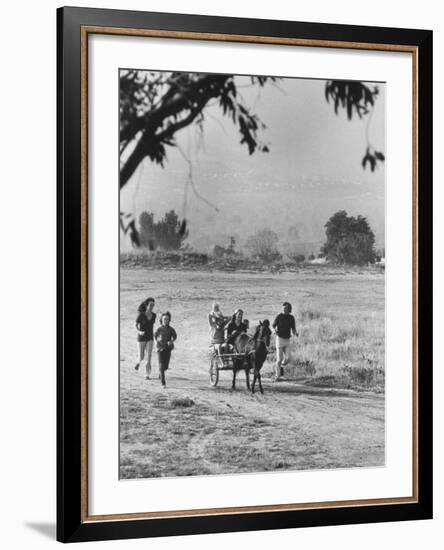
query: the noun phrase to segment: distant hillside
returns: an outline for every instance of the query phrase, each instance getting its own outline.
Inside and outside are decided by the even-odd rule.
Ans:
[[[279,235],[280,247],[299,246],[301,253],[307,254],[318,251],[325,238],[324,224],[334,212],[344,209],[351,215],[362,215],[367,217],[376,237],[376,247],[383,247],[385,238],[384,215],[384,186],[380,178],[371,183],[363,182],[328,181],[324,178],[312,179],[295,177],[288,181],[276,174],[233,171],[220,166],[218,171],[210,170],[205,166],[200,169],[195,181],[200,193],[218,208],[218,212],[188,190],[186,213],[189,230],[188,244],[199,251],[207,252],[216,244],[227,246],[231,235],[235,237],[238,246],[241,250],[248,236],[267,226]],[[184,195],[183,172],[166,171],[157,178],[151,178],[148,188],[138,192],[138,215],[143,209],[154,212],[156,219],[163,216],[166,211],[174,208],[181,218],[184,212]]]

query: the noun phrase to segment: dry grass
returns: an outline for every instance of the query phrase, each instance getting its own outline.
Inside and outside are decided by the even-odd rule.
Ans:
[[[384,322],[375,322],[375,314],[362,315],[349,313],[347,317],[336,314],[322,313],[318,311],[309,309],[303,311],[299,321],[299,338],[292,343],[292,360],[286,374],[294,379],[309,377],[308,383],[327,385],[336,387],[372,390],[380,392],[384,390],[385,379],[384,342]],[[275,356],[275,351],[269,356],[272,360]]]

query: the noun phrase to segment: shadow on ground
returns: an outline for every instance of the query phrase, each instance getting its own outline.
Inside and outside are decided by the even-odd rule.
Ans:
[[[56,524],[48,522],[25,522],[24,525],[28,528],[33,530],[39,533],[45,537],[54,540],[56,539]]]
[[[339,398],[364,398],[367,396],[366,392],[359,392],[352,390],[343,390],[302,385],[289,382],[285,382],[271,383],[263,382],[264,390],[264,395],[268,394],[288,394],[303,395],[308,397]],[[199,390],[207,390],[230,394],[234,392],[248,392],[245,383],[237,385],[235,390],[232,389],[229,381],[225,384],[212,388],[203,385],[198,387]],[[259,393],[258,388],[255,393]]]
[[[322,388],[313,386],[309,386],[291,383],[279,382],[281,383],[275,383],[271,386],[269,386],[270,391],[277,393],[282,393],[297,394],[316,397],[323,397],[327,398],[331,397],[358,398],[362,398],[366,396],[366,392],[358,392],[351,390],[345,390],[326,388]]]

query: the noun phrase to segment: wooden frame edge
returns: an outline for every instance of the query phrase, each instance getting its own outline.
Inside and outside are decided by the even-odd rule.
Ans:
[[[284,511],[345,508],[394,504],[418,504],[419,487],[418,470],[418,264],[418,160],[418,46],[382,44],[363,42],[352,42],[328,40],[285,38],[229,34],[125,28],[82,25],[81,30],[81,221],[81,309],[82,313],[81,320],[82,347],[81,354],[81,408],[82,412],[81,457],[81,522],[86,524],[106,521],[190,517]],[[140,513],[99,515],[89,515],[88,510],[88,350],[88,263],[87,259],[88,247],[88,80],[88,34],[137,36],[159,38],[237,42],[296,46],[403,52],[412,53],[413,89],[413,109],[412,113],[413,147],[413,323],[413,419],[412,448],[413,466],[412,479],[413,495],[408,497],[308,503],[217,508]]]
[[[417,46],[384,44],[364,42],[336,41],[332,40],[310,39],[288,38],[221,33],[182,31],[170,31],[154,29],[143,29],[131,28],[82,25],[82,32],[84,31],[88,34],[117,35],[158,38],[213,41],[263,44],[331,48],[352,49],[382,51],[396,51],[400,52],[413,53],[417,50]]]
[[[412,478],[413,496],[418,502],[419,494],[419,474],[418,476],[419,462],[418,422],[419,410],[418,388],[419,380],[418,372],[419,368],[418,343],[419,331],[418,302],[418,284],[419,256],[418,252],[419,244],[419,226],[418,222],[419,212],[418,196],[419,192],[418,167],[419,162],[418,149],[418,76],[419,72],[418,61],[418,48],[416,47],[412,57],[412,83],[413,87],[412,94],[412,187],[412,240],[413,246],[412,269],[412,284],[413,288],[412,299],[413,356],[412,389],[412,451],[413,467]]]
[[[417,503],[417,499],[413,497],[398,497],[400,498],[378,499],[366,499],[350,501],[313,502],[311,503],[289,504],[265,505],[234,507],[181,510],[138,513],[93,515],[85,517],[85,523],[91,523],[105,521],[127,521],[141,519],[153,519],[170,518],[193,517],[216,516],[224,516],[234,514],[245,514],[289,511],[327,509],[350,508],[360,506],[381,506],[391,504],[413,504]]]
[[[81,346],[81,521],[84,522],[88,516],[88,54],[87,33],[82,27],[81,32],[81,335],[82,339]]]

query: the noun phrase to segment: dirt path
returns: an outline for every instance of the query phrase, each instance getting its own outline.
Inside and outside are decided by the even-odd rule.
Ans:
[[[222,372],[218,387],[210,387],[208,376],[189,377],[173,366],[168,373],[168,387],[163,391],[157,379],[145,380],[142,373],[124,369],[126,396],[122,396],[121,417],[121,434],[122,478],[233,473],[285,469],[310,469],[382,466],[384,462],[384,396],[370,393],[318,388],[287,381],[276,383],[264,379],[264,395],[248,393],[243,374],[239,374],[236,391],[231,390],[231,372]]]

